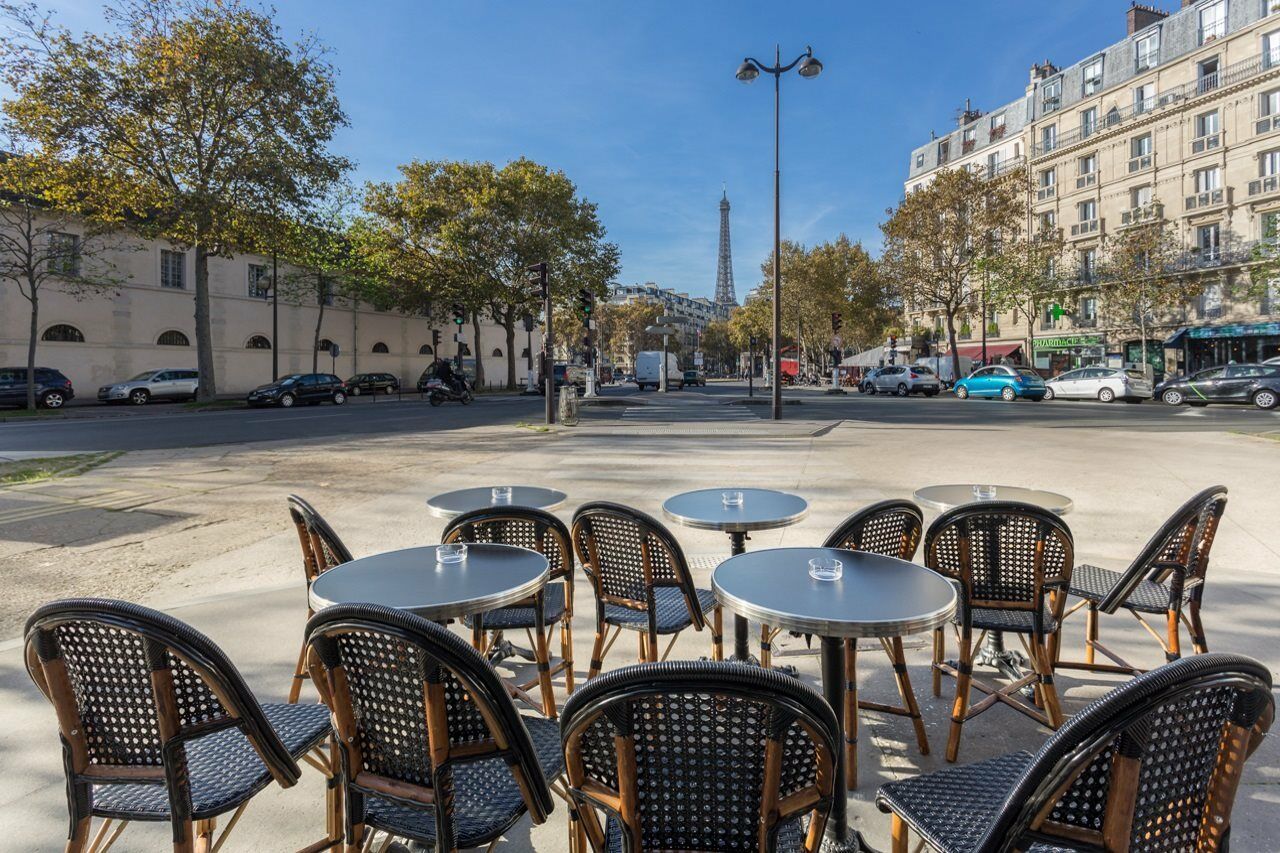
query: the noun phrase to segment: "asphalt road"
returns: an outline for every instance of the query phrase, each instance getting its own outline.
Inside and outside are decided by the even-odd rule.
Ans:
[[[452,402],[434,409],[422,401],[385,402],[275,409],[187,412],[159,405],[103,418],[24,419],[0,423],[0,455],[51,452],[164,449],[261,441],[417,433],[488,424],[542,423],[543,401],[538,397],[500,397],[481,398],[468,407]],[[1280,431],[1280,410],[1265,412],[1242,406],[1215,406],[1196,409],[1167,407],[1158,403],[1138,404],[1055,401],[1047,402],[980,400],[961,401],[947,394],[933,399],[860,395],[826,396],[816,389],[786,389],[784,397],[801,401],[784,407],[783,419],[863,421],[919,429],[941,426],[975,428],[1031,425],[1050,428],[1265,432]],[[762,420],[770,417],[768,404],[747,407],[710,405],[745,396],[745,383],[712,383],[709,387],[659,396],[657,392],[638,394],[633,387],[603,389],[603,397],[620,398],[634,395],[649,405],[660,404],[663,419],[743,421],[744,408]],[[592,409],[593,422],[624,419],[625,406]],[[756,389],[764,402],[768,392]]]

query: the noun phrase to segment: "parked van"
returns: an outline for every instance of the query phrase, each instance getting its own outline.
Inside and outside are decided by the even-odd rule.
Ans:
[[[957,378],[953,372],[953,361],[951,355],[938,355],[918,358],[914,363],[930,367],[938,376],[944,387],[951,387],[958,379],[962,379],[973,372],[973,359],[966,356],[959,356],[960,374]]]
[[[647,387],[651,387],[656,390],[660,388],[661,378],[661,366],[664,354],[660,351],[645,351],[637,354],[635,359],[636,383],[639,389],[643,391]],[[666,355],[666,372],[668,388],[675,387],[682,390],[684,386],[684,375],[679,366],[677,356],[669,351]]]

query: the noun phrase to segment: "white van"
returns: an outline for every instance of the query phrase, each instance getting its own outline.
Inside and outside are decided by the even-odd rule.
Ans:
[[[959,379],[968,376],[973,370],[973,359],[966,356],[959,356],[960,368],[960,376],[956,377],[953,373],[953,361],[950,355],[919,357],[914,363],[930,367],[938,376],[944,386],[950,387]]]
[[[661,376],[660,372],[663,356],[662,351],[644,351],[637,354],[635,360],[635,380],[639,390],[643,390],[647,387],[651,387],[656,390],[660,388]],[[668,352],[666,358],[667,383],[668,388],[675,387],[682,390],[684,386],[683,373],[679,366],[678,360],[675,354]]]

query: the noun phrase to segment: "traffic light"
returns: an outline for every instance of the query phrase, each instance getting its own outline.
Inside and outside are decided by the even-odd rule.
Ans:
[[[453,321],[457,326],[462,326],[465,322],[465,308],[459,304],[454,304],[452,307]]]
[[[594,305],[594,295],[589,289],[583,288],[578,292],[577,301],[579,313],[586,319],[590,319]]]
[[[437,355],[439,354],[440,340],[441,334],[439,330],[432,330],[432,352]]]
[[[842,327],[842,314],[839,312],[833,312],[831,315],[831,324],[833,333],[838,333]]]
[[[534,274],[530,277],[530,284],[538,288],[538,296],[540,300],[545,301],[549,298],[549,288],[547,270],[547,265],[541,262],[527,267],[527,271]]]
[[[749,336],[749,348],[753,350],[757,349],[759,345],[758,337],[753,336]]]

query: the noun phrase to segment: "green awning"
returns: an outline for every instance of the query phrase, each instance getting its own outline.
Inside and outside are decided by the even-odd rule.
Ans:
[[[1180,345],[1185,338],[1196,339],[1213,339],[1237,337],[1280,336],[1280,322],[1264,322],[1260,323],[1226,324],[1217,326],[1183,327],[1163,342],[1164,347],[1175,347]]]

